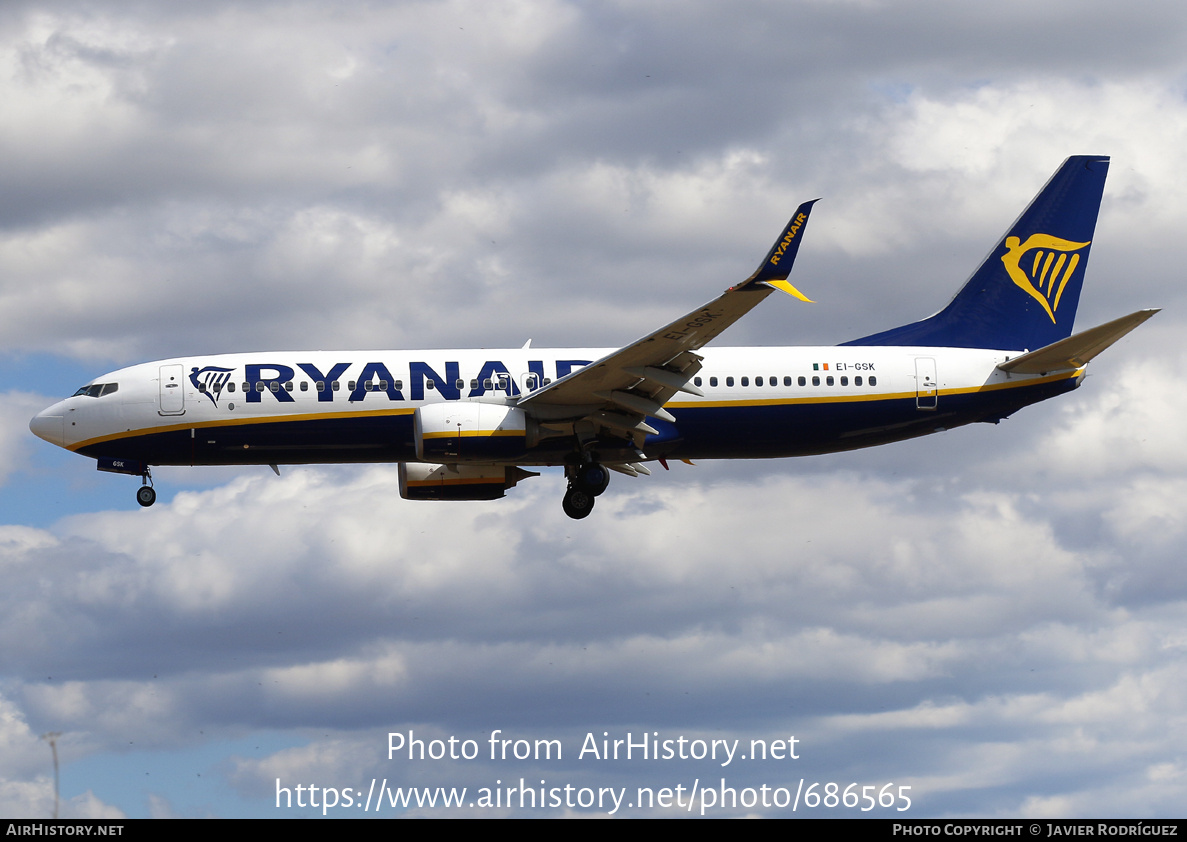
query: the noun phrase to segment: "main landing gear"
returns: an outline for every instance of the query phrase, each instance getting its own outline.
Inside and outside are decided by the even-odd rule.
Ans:
[[[585,462],[567,468],[568,484],[562,503],[565,514],[574,519],[582,519],[591,513],[596,498],[607,488],[609,481],[609,470],[597,462]]]

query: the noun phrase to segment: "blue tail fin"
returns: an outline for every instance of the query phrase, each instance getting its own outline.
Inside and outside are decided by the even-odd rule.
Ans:
[[[1042,348],[1071,334],[1110,159],[1103,156],[1073,156],[1061,166],[945,309],[927,319],[841,344],[852,345],[959,347],[1021,350]]]

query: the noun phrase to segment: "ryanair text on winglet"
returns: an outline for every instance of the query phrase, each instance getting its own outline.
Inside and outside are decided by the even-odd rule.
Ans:
[[[791,243],[795,238],[799,230],[807,219],[806,214],[800,213],[795,218],[791,224],[786,234],[772,256],[769,262],[773,265],[777,265]]]

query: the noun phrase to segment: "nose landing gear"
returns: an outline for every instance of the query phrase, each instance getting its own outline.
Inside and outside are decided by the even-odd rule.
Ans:
[[[157,495],[152,485],[151,474],[147,465],[145,465],[145,472],[142,476],[142,486],[136,491],[136,499],[140,506],[145,507],[150,507],[155,503]]]
[[[136,499],[141,507],[150,507],[155,503],[157,495],[152,485],[151,469],[147,463],[129,459],[106,457],[98,457],[96,467],[100,471],[136,476],[140,476],[142,480],[142,486],[137,490]]]
[[[156,493],[153,487],[145,485],[138,489],[136,496],[139,504],[143,507],[150,507],[156,502]]]

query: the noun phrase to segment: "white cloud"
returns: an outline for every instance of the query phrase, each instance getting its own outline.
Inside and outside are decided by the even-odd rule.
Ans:
[[[74,518],[53,534],[28,530],[10,552],[14,597],[29,602],[21,576],[77,569],[78,585],[24,608],[57,619],[37,622],[66,675],[118,649],[126,679],[27,680],[20,696],[39,717],[82,732],[95,745],[147,740],[163,746],[205,722],[213,731],[309,723],[333,709],[335,726],[353,734],[277,755],[329,777],[340,775],[355,746],[376,741],[370,730],[421,722],[427,730],[477,722],[477,730],[515,723],[527,698],[548,705],[577,692],[585,699],[557,724],[566,734],[595,722],[632,722],[632,698],[699,699],[706,728],[738,689],[756,700],[747,716],[731,713],[732,730],[745,739],[771,727],[787,694],[799,699],[798,726],[816,740],[818,761],[843,769],[854,730],[879,739],[902,730],[930,729],[946,747],[930,762],[906,760],[918,791],[974,793],[1031,778],[1035,756],[1056,754],[1043,768],[1070,775],[1089,749],[1157,766],[1172,763],[1179,737],[1158,745],[1113,728],[1135,705],[1125,688],[1146,687],[1162,711],[1175,711],[1175,697],[1167,694],[1178,649],[1163,645],[1171,628],[1151,615],[1113,610],[1091,584],[1092,556],[1067,549],[1018,493],[981,491],[932,511],[903,486],[858,476],[768,478],[762,485],[689,483],[691,471],[620,484],[598,504],[601,527],[564,521],[556,505],[557,477],[538,479],[492,504],[416,504],[396,500],[394,472],[386,467],[250,476],[140,512],[115,512]],[[1018,730],[1033,736],[1003,753],[988,745],[960,749],[958,735],[977,724],[1000,736]],[[228,634],[235,639],[234,663],[194,660]],[[248,793],[275,770],[243,760],[237,774]],[[886,692],[898,699],[877,716],[860,713],[866,703]],[[5,637],[30,636],[9,610]],[[1079,748],[1074,733],[1088,727],[1098,736]],[[977,775],[953,771],[975,760]]]
[[[0,695],[0,813],[9,818],[45,819],[54,816],[54,791],[53,760],[50,745],[45,738],[32,732],[21,709],[7,697]],[[63,818],[124,818],[124,813],[88,793],[61,801],[58,814]],[[68,753],[78,748],[79,741],[75,733],[57,733],[58,753]]]
[[[1152,472],[1165,477],[1180,476],[1187,468],[1187,433],[1177,421],[1187,412],[1187,397],[1173,385],[1179,380],[1180,357],[1177,353],[1132,361],[1111,371],[1106,379],[1094,379],[1084,391],[1082,399],[1068,402],[1061,407],[1056,423],[1037,443],[1037,450],[1045,468],[1081,480],[1115,477],[1120,472]]]
[[[10,391],[0,394],[0,485],[4,484],[12,473],[28,465],[29,461],[29,452],[36,442],[29,430],[29,421],[38,412],[54,402],[42,396],[30,393]]]

